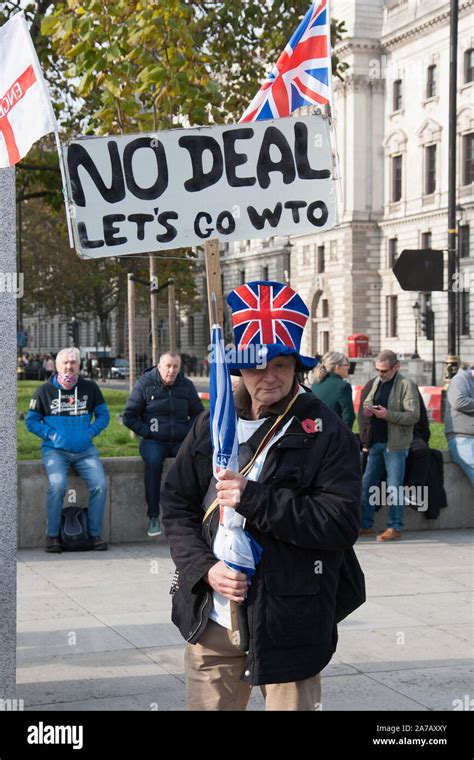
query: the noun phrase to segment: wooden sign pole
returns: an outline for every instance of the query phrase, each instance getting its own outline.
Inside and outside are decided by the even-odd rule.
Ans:
[[[158,299],[157,290],[158,286],[157,271],[157,260],[152,254],[149,256],[150,272],[150,298],[151,335],[152,341],[152,362],[153,366],[157,366],[159,357],[158,322]]]
[[[168,302],[169,324],[169,349],[172,354],[177,353],[176,321],[176,306],[175,283],[173,279],[170,278],[168,288]]]
[[[219,241],[215,239],[205,241],[206,282],[207,286],[208,309],[210,330],[212,329],[213,315],[213,308],[211,302],[211,293],[215,293],[216,301],[218,322],[223,329],[223,299],[221,273],[219,254]]]
[[[135,331],[135,287],[136,287],[133,274],[127,274],[128,294],[128,334],[129,356],[129,389],[132,390],[134,386],[136,378],[136,354]]]

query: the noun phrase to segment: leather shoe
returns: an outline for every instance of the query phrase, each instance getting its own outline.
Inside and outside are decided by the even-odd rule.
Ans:
[[[375,530],[372,528],[361,528],[359,531],[359,536],[370,535],[375,535]]]
[[[382,533],[377,536],[376,540],[381,542],[392,541],[401,539],[401,532],[398,531],[392,528],[388,528]]]
[[[106,542],[102,540],[100,536],[90,536],[90,546],[92,550],[100,551],[104,551],[108,550],[108,546]]]
[[[62,553],[62,546],[59,537],[53,537],[47,536],[46,543],[45,551],[49,553]]]

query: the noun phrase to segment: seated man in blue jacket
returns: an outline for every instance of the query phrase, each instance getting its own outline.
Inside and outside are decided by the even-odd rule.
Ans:
[[[181,360],[177,354],[167,352],[162,355],[157,366],[149,369],[138,379],[129,397],[123,416],[123,423],[141,437],[140,453],[145,463],[145,493],[149,522],[148,535],[153,537],[161,535],[160,515],[160,501],[161,479],[163,464],[166,457],[175,457],[194,420],[204,409],[193,383],[180,372]]]
[[[80,362],[80,351],[72,347],[61,350],[56,357],[56,373],[34,392],[26,419],[26,426],[29,431],[42,439],[42,459],[49,482],[47,494],[47,552],[58,553],[62,551],[59,535],[63,502],[67,486],[67,476],[70,464],[86,480],[89,492],[88,529],[92,549],[106,551],[107,545],[101,538],[101,534],[106,498],[106,478],[97,450],[92,441],[109,425],[110,415],[102,394],[96,383],[79,376]]]

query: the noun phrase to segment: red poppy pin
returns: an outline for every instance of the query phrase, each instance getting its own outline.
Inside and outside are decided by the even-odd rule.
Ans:
[[[317,432],[317,428],[315,420],[311,419],[307,419],[303,420],[301,424],[304,431],[309,434],[313,434]]]

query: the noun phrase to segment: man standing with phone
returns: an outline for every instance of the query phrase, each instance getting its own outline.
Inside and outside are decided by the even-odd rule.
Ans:
[[[414,382],[399,373],[400,364],[394,351],[382,351],[376,358],[375,367],[378,376],[375,380],[359,414],[371,418],[367,439],[368,458],[362,484],[362,514],[360,535],[375,535],[373,525],[377,494],[373,487],[378,487],[385,469],[387,481],[387,491],[390,495],[390,509],[387,529],[376,537],[379,542],[391,541],[400,539],[403,526],[404,507],[403,488],[405,469],[405,462],[413,436],[413,429],[419,417],[420,411],[418,391]]]

